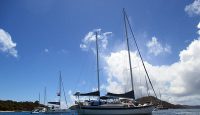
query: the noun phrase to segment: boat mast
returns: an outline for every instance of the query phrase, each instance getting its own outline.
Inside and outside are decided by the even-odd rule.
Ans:
[[[138,51],[140,58],[142,62],[143,66],[144,69],[150,84],[153,90],[154,94],[156,97],[157,99],[157,96],[154,89],[151,81],[148,73],[145,65],[142,57],[138,46],[137,43],[136,39],[134,35],[131,27],[130,24],[129,20],[125,11],[125,9],[123,9],[124,15],[125,20],[127,20],[128,25],[130,29],[132,35],[134,39],[134,42]]]
[[[39,105],[40,103],[40,91],[39,93]]]
[[[59,107],[61,108],[61,84],[62,86],[61,81],[62,83],[61,78],[61,72],[60,70],[59,83],[59,95],[58,96],[60,97],[59,100]]]
[[[44,89],[44,106],[46,103],[46,86]]]
[[[127,45],[128,52],[129,62],[129,66],[131,78],[131,83],[133,94],[133,99],[135,99],[134,87],[133,84],[133,79],[132,66],[130,53],[129,42],[128,33],[127,29],[126,20],[125,10],[123,8],[124,20],[125,30]]]
[[[96,49],[97,57],[96,55],[97,67],[97,72],[98,86],[99,100],[99,104],[100,102],[100,87],[99,74],[99,58],[98,45],[98,33],[96,32],[95,31],[96,35]]]
[[[67,107],[67,101],[65,92],[64,87],[63,81],[61,76],[61,78],[62,87],[64,94],[64,96],[66,105]]]

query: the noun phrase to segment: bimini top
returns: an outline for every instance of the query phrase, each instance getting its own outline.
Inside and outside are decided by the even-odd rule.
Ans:
[[[132,91],[130,91],[125,93],[119,94],[117,94],[108,92],[106,96],[120,97],[123,98],[130,98],[135,99],[134,94],[134,92]]]
[[[77,92],[73,95],[76,96],[99,96],[100,94],[100,92],[98,91],[94,91],[96,92],[83,93]]]

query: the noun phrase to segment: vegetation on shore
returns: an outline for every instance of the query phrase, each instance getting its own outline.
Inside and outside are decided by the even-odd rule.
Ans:
[[[39,101],[31,102],[26,101],[24,102],[20,102],[9,100],[7,100],[3,101],[5,100],[0,100],[0,111],[30,111],[34,109],[35,107],[44,106],[44,105],[39,104]]]
[[[166,101],[161,100],[156,98],[157,97],[150,96],[148,97],[144,97],[137,99],[138,102],[142,104],[146,103],[147,102],[152,102],[154,106],[155,105],[162,105],[163,108],[176,109],[191,109],[200,108],[200,106],[191,106],[187,105],[173,104]]]

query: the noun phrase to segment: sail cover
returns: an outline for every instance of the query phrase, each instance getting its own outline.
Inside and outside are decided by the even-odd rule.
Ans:
[[[60,105],[60,102],[48,102],[48,104]]]
[[[117,99],[119,97],[107,96],[101,96],[100,99],[104,100],[113,99]]]
[[[99,96],[100,92],[99,94],[99,91],[94,91],[96,92],[83,93],[77,92],[73,95],[78,96]]]
[[[107,96],[111,96],[125,98],[131,98],[135,99],[134,94],[134,92],[132,91],[127,92],[122,94],[116,94],[108,92],[107,95]]]

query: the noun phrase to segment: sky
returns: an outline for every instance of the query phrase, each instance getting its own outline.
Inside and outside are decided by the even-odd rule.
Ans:
[[[177,104],[183,104],[196,105],[200,103],[200,59],[200,0],[168,0],[167,2],[163,0],[155,0],[151,1],[141,0],[68,0],[11,0],[0,0],[0,95],[0,100],[33,101],[38,100],[39,93],[43,98],[45,86],[47,89],[47,101],[57,100],[56,93],[58,89],[58,83],[59,71],[61,71],[68,103],[73,104],[74,99],[73,95],[76,91],[87,92],[97,90],[96,62],[95,41],[95,32],[98,32],[100,73],[101,95],[105,94],[105,92],[122,93],[131,89],[130,77],[128,65],[127,50],[122,9],[125,8],[143,58],[157,94],[160,90],[162,99]],[[146,95],[146,90],[144,80],[145,74],[133,40],[129,33],[131,52],[132,67],[134,79],[134,87],[137,98]]]

